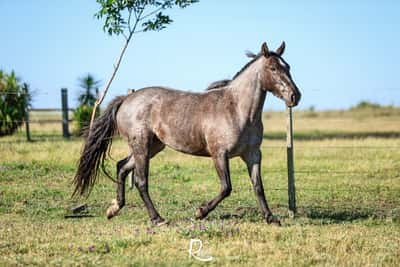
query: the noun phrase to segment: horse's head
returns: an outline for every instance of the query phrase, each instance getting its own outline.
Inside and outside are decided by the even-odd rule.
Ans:
[[[266,43],[263,43],[261,50],[262,69],[260,73],[260,77],[262,89],[271,92],[276,96],[284,100],[287,106],[292,107],[296,106],[301,98],[301,94],[299,90],[293,80],[290,74],[290,66],[283,60],[282,55],[285,49],[285,42],[282,42],[281,46],[277,50],[276,52],[269,51]]]

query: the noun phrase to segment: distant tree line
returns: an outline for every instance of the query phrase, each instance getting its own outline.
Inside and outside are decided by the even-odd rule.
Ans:
[[[367,101],[360,101],[359,103],[352,107],[351,108],[352,110],[357,109],[371,109],[388,108],[394,108],[394,106],[392,105],[382,105],[380,104]]]

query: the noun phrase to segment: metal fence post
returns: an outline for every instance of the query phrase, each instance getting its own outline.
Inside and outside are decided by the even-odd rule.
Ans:
[[[63,137],[68,138],[70,137],[69,129],[68,122],[69,124],[68,111],[68,95],[66,87],[61,89],[62,107],[62,123]]]
[[[293,148],[293,127],[292,112],[292,108],[288,106],[287,111],[287,157],[288,179],[288,200],[289,212],[289,216],[292,217],[296,214],[296,197],[295,182],[294,171]]]

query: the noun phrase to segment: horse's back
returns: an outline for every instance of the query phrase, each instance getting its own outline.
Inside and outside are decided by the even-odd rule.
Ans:
[[[221,90],[215,90],[208,92],[197,93],[177,90],[165,87],[147,87],[138,90],[128,96],[120,108],[120,113],[131,116],[134,114],[139,114],[152,111],[154,109],[164,113],[172,113],[175,115],[182,114],[189,111],[194,116],[193,112],[199,111],[200,113],[204,114],[215,106],[221,97],[223,93]]]
[[[217,90],[213,92],[198,93],[188,92],[171,89],[164,87],[148,87],[136,91],[128,96],[120,108],[117,116],[119,133],[128,139],[139,133],[144,133],[149,132],[155,134],[160,141],[175,149],[186,153],[202,155],[208,155],[204,133],[204,122],[210,114],[215,117],[216,110],[214,110],[223,94]]]

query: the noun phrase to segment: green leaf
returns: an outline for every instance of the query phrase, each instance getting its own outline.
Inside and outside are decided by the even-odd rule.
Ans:
[[[161,11],[175,7],[184,8],[194,3],[200,2],[197,0],[96,0],[100,7],[99,11],[94,15],[97,19],[101,19],[105,18],[103,30],[110,35],[118,35],[123,33],[127,36],[130,35],[132,29],[132,25],[128,25],[129,17],[129,13],[131,13],[131,21],[134,25],[139,22],[137,16],[142,16],[146,16],[147,21],[141,23],[142,28],[141,31],[159,31],[165,28],[168,24],[172,23],[172,19],[168,16],[160,12],[153,14],[152,12],[159,10]]]
[[[159,31],[165,28],[166,26],[167,25],[173,22],[167,15],[163,15],[160,11],[152,21],[151,19],[147,21],[142,24],[143,30],[144,31]]]

